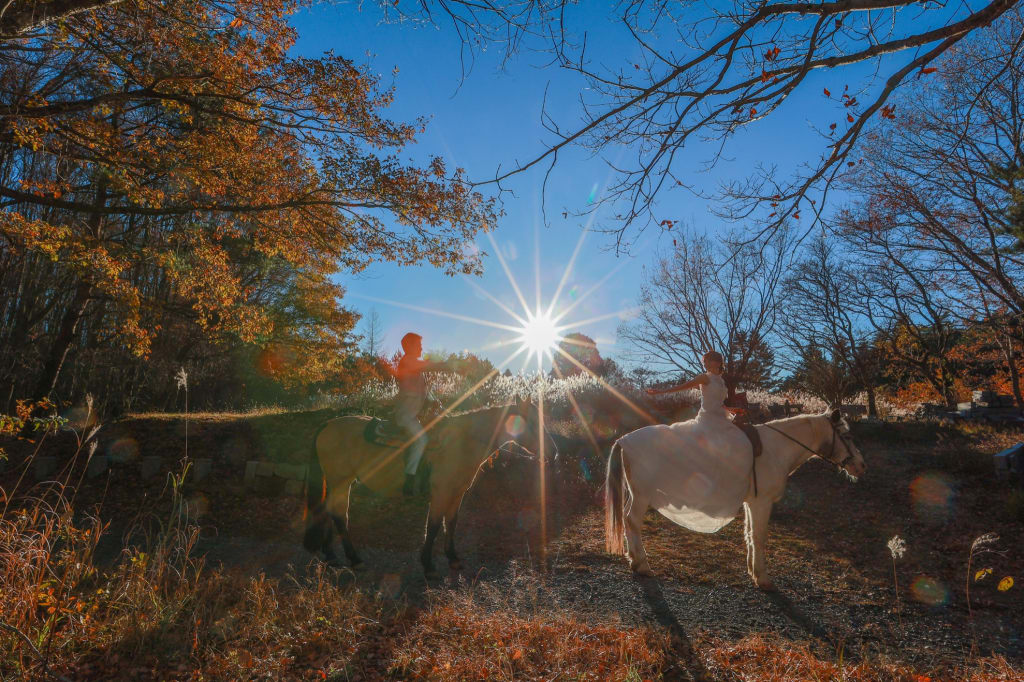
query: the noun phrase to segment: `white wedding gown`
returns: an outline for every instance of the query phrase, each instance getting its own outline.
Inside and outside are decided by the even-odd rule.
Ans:
[[[722,376],[709,374],[709,382],[701,386],[701,408],[695,419],[670,425],[654,425],[641,428],[618,439],[627,463],[629,481],[639,490],[650,491],[647,503],[675,523],[698,532],[713,533],[728,524],[737,515],[751,483],[752,447],[746,435],[732,423],[723,403],[728,394]]]

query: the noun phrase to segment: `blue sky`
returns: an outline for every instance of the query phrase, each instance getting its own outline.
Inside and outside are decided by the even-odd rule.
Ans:
[[[429,127],[407,154],[414,160],[432,154],[442,155],[451,166],[465,167],[471,178],[486,178],[542,150],[548,136],[539,123],[544,89],[548,88],[548,110],[563,126],[579,120],[577,98],[584,81],[572,74],[544,64],[544,55],[525,54],[499,70],[500,49],[479,54],[467,79],[461,80],[460,43],[451,28],[381,23],[378,9],[369,2],[363,12],[354,5],[319,4],[292,19],[300,36],[294,52],[313,56],[327,50],[370,64],[387,84],[395,67],[396,100],[386,115],[402,121],[428,115]],[[513,333],[470,321],[475,319],[515,325],[501,305],[522,314],[522,306],[486,234],[477,239],[479,248],[491,254],[485,261],[485,274],[471,282],[428,267],[401,267],[379,263],[360,275],[342,274],[347,293],[343,303],[365,315],[376,309],[385,333],[384,346],[393,352],[407,330],[423,335],[425,348],[473,352],[514,371],[523,367],[523,356],[503,363],[516,346],[496,347]],[[541,209],[542,171],[521,174],[507,185],[515,194],[503,196],[505,215],[492,235],[531,309],[536,305],[538,284],[544,306],[551,302],[588,219],[562,215],[563,209],[580,210],[611,178],[605,162],[576,150],[563,157],[553,172],[547,189],[548,225],[543,224]],[[620,359],[626,349],[616,344],[616,331],[636,302],[646,268],[671,246],[672,236],[649,229],[627,256],[615,253],[608,235],[587,232],[572,272],[567,277],[555,310],[576,304],[563,323],[571,323],[566,332],[581,332],[595,339],[602,355]],[[814,159],[823,146],[809,131],[808,121],[836,120],[835,108],[820,95],[824,76],[815,76],[773,116],[732,139],[729,158],[710,174],[701,170],[706,154],[696,145],[677,167],[713,192],[720,179],[745,177],[755,162],[768,160],[792,168],[802,159]],[[711,234],[729,227],[711,213],[707,201],[681,190],[659,196],[658,218],[677,220]],[[595,15],[586,21],[596,31],[605,63],[617,65],[638,51],[628,36],[619,35],[603,13],[603,3],[593,3]],[[433,310],[461,316],[457,319],[427,311]],[[402,301],[421,310],[398,306]]]

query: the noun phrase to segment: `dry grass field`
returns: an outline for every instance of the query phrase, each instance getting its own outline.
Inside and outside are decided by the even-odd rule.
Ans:
[[[424,580],[415,557],[423,533],[426,499],[388,500],[357,489],[350,526],[367,568],[358,572],[324,568],[301,548],[304,509],[300,498],[246,491],[240,474],[247,460],[304,462],[310,435],[327,413],[263,413],[251,415],[193,415],[188,426],[188,454],[215,460],[210,478],[198,483],[174,477],[185,450],[185,421],[178,415],[138,415],[103,427],[100,447],[120,454],[109,470],[76,486],[82,466],[70,470],[64,490],[22,481],[4,514],[0,538],[0,677],[7,679],[403,679],[1024,680],[1024,514],[1019,489],[991,477],[991,453],[1023,437],[1019,432],[929,423],[860,424],[854,430],[870,472],[855,484],[816,460],[797,471],[769,526],[769,566],[780,591],[758,592],[746,577],[741,523],[736,521],[714,536],[691,533],[651,512],[644,531],[655,579],[634,579],[624,560],[603,552],[602,455],[584,446],[548,463],[546,492],[541,496],[537,460],[502,458],[482,470],[464,503],[457,539],[466,567],[433,583]],[[0,443],[11,456],[0,484],[10,494],[37,444],[9,439]],[[63,432],[42,443],[45,452],[67,459],[77,450],[73,437]],[[164,454],[165,472],[142,481],[132,458]],[[886,544],[896,534],[908,545],[902,558],[894,561]],[[970,548],[985,533],[999,534],[996,542]]]

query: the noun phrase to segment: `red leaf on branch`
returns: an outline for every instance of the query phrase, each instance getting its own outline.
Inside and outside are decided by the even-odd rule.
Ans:
[[[826,97],[830,97],[831,95],[830,90],[829,92],[828,88],[824,88],[823,90],[824,94]]]
[[[854,118],[851,114],[847,114],[847,121],[851,123],[854,122]]]

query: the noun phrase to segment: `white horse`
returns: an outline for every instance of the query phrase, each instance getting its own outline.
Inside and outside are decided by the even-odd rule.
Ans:
[[[671,433],[671,427],[661,425],[644,427],[621,438],[613,445],[608,463],[605,490],[607,551],[616,554],[625,553],[634,572],[643,576],[652,576],[641,537],[642,520],[649,506],[654,506],[664,515],[677,523],[702,532],[714,532],[736,517],[741,504],[745,512],[745,539],[747,547],[747,569],[756,586],[766,590],[775,589],[765,569],[765,546],[768,523],[773,503],[782,498],[789,475],[812,457],[818,456],[833,464],[855,480],[867,470],[864,460],[851,438],[848,425],[836,409],[831,414],[805,415],[770,422],[756,426],[763,445],[762,455],[754,459],[752,446],[739,429],[724,435],[736,444],[724,469],[717,458],[710,466],[717,467],[710,476],[688,470],[716,455],[687,460],[682,454],[662,448],[642,449],[636,446]],[[738,470],[736,461],[743,461],[743,471]]]

